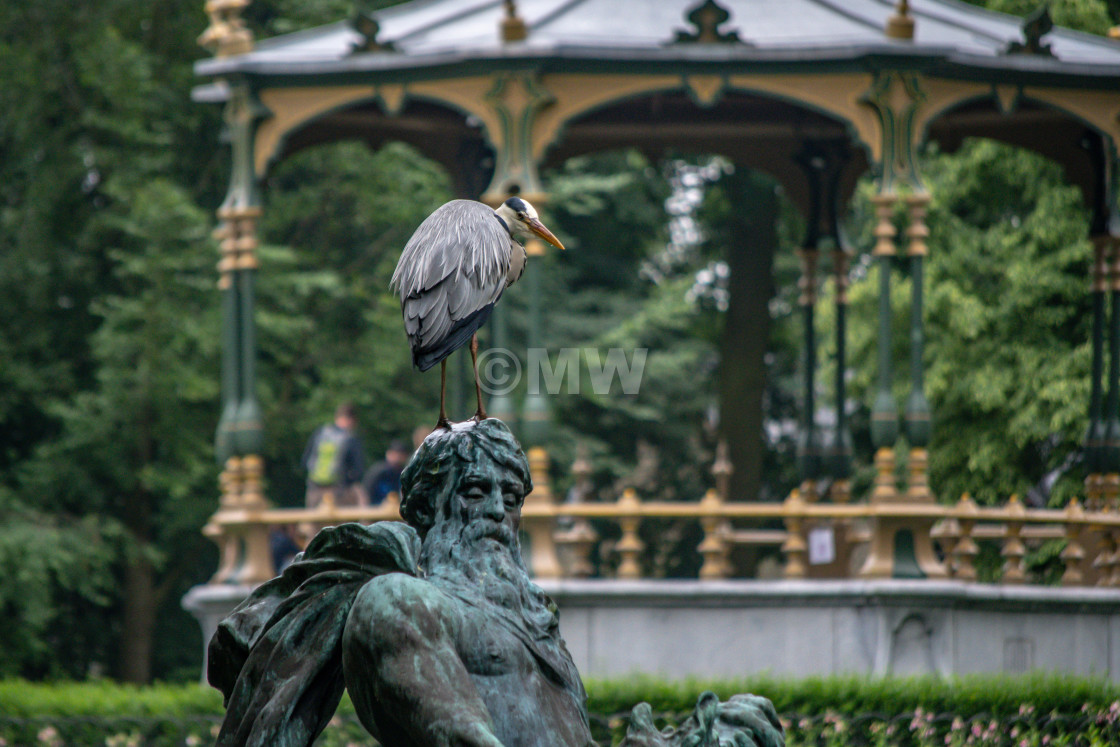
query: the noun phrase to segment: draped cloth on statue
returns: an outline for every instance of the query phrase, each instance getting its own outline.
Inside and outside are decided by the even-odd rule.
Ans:
[[[357,591],[374,576],[396,572],[417,576],[420,541],[415,530],[400,522],[383,522],[368,526],[353,523],[323,529],[281,576],[259,587],[220,624],[208,650],[208,680],[223,693],[227,710],[216,745],[220,747],[303,747],[311,745],[335,712],[344,690],[341,640],[350,609]]]

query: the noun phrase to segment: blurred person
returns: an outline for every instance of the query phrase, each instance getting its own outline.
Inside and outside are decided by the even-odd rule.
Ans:
[[[336,410],[333,422],[323,425],[313,433],[304,452],[302,463],[307,472],[306,504],[308,508],[317,508],[328,493],[336,506],[364,506],[369,504],[361,483],[365,468],[365,463],[361,441],[355,431],[357,422],[354,407],[348,403],[341,403]]]
[[[391,442],[385,454],[384,460],[375,464],[367,471],[363,480],[363,486],[370,505],[378,505],[382,503],[387,495],[391,493],[401,494],[401,474],[411,455],[411,451],[404,441],[398,439]]]

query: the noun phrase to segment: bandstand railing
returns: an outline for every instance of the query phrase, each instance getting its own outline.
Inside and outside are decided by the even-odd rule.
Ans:
[[[645,522],[695,520],[703,532],[695,549],[703,559],[698,574],[701,581],[733,577],[731,554],[736,546],[777,547],[783,562],[781,572],[784,579],[903,576],[977,581],[978,541],[997,544],[1002,561],[999,584],[1023,584],[1029,580],[1024,561],[1029,543],[1064,539],[1062,584],[1072,586],[1120,586],[1120,518],[1115,491],[1100,488],[1107,480],[1090,480],[1087,504],[1075,499],[1063,509],[1028,508],[1014,495],[1000,506],[980,507],[966,495],[952,505],[908,500],[905,493],[887,501],[847,502],[846,489],[834,492],[840,500],[820,500],[812,486],[795,489],[781,502],[728,502],[729,466],[721,453],[712,469],[716,484],[695,502],[643,501],[633,489],[624,490],[616,500],[604,502],[557,501],[548,478],[548,457],[544,449],[530,449],[529,458],[536,487],[522,509],[522,530],[527,536],[527,561],[535,578],[583,578],[593,574],[592,549],[604,540],[594,526],[618,527],[606,544],[611,561],[599,574],[623,580],[644,577],[643,558],[648,548],[639,530]],[[377,507],[338,507],[328,498],[317,509],[270,509],[262,500],[249,503],[225,502],[203,530],[221,549],[220,567],[210,583],[258,584],[276,575],[269,547],[269,533],[288,524],[306,541],[320,527],[353,521],[365,523],[399,519],[397,495],[393,494]],[[810,562],[810,533],[821,528],[831,531],[832,561],[816,565]],[[587,479],[586,463],[579,459],[573,470],[578,485]],[[921,558],[923,544],[940,550]],[[899,536],[907,533],[911,536],[899,546]]]

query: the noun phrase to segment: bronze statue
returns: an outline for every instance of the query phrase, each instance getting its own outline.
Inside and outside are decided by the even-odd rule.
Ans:
[[[505,425],[496,419],[459,423],[431,434],[404,470],[401,512],[407,523],[346,524],[322,530],[280,577],[260,587],[222,623],[209,648],[209,677],[226,697],[227,713],[217,742],[218,746],[309,746],[328,723],[346,687],[363,725],[386,747],[592,747],[582,681],[559,633],[557,607],[527,576],[516,539],[521,506],[532,486],[525,455]],[[770,701],[754,696],[736,696],[725,703],[705,692],[694,713],[679,730],[656,731],[645,703],[635,708],[625,747],[750,745],[781,747],[782,729]]]

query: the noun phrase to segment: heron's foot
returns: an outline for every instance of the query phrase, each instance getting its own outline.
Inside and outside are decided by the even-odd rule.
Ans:
[[[480,423],[488,418],[487,413],[482,409],[478,409],[471,419],[476,423]]]
[[[451,422],[444,416],[441,416],[437,422],[435,429],[442,429],[451,430],[452,428]]]

